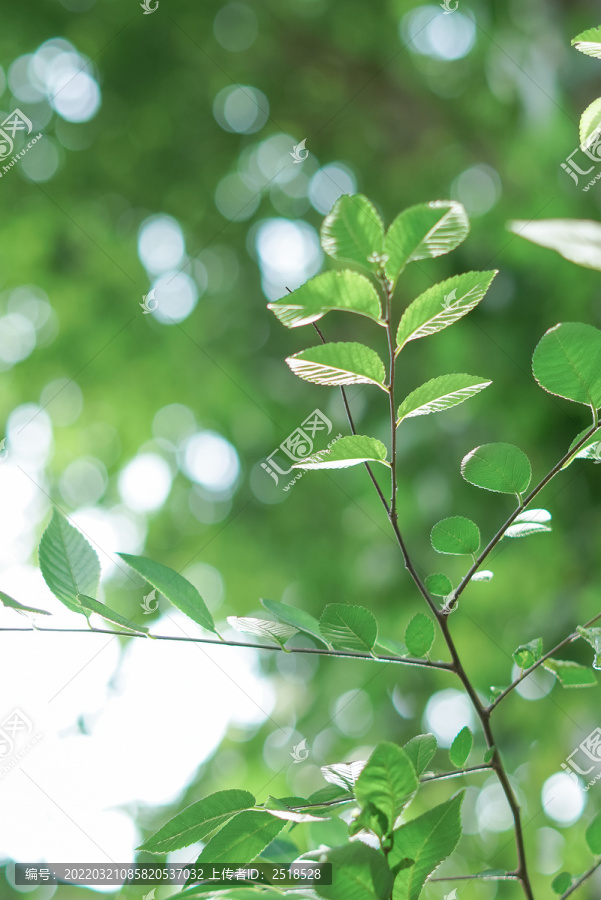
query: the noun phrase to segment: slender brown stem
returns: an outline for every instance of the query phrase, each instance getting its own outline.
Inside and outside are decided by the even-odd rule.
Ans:
[[[565,892],[561,896],[558,900],[564,900],[568,897],[582,885],[601,865],[601,860],[599,860],[588,870]]]
[[[125,637],[186,642],[200,644],[210,644],[220,646],[243,647],[252,649],[301,654],[306,654],[342,658],[362,659],[374,662],[394,663],[452,671],[451,663],[441,661],[435,661],[418,658],[383,655],[374,656],[370,654],[353,651],[344,651],[315,648],[287,648],[283,651],[279,645],[270,645],[239,641],[232,641],[224,639],[194,638],[179,636],[157,635],[148,635],[137,632],[117,631],[95,627],[85,628],[47,628],[37,627],[18,627],[0,628],[0,633],[29,631],[63,633],[97,633]]]
[[[458,586],[453,592],[451,598],[443,611],[445,615],[451,612],[456,604],[459,597],[463,592],[473,576],[477,571],[490,553],[503,537],[509,527],[517,517],[536,497],[555,476],[572,455],[585,444],[594,433],[600,428],[596,421],[591,428],[572,449],[568,451],[519,505],[509,517],[477,558]]]
[[[581,637],[577,631],[572,633],[566,638],[561,641],[532,665],[528,668],[523,670],[519,678],[515,679],[507,688],[503,690],[487,708],[488,712],[491,713],[505,697],[521,683],[525,677],[529,675],[555,653],[573,641]],[[591,626],[601,618],[601,612],[586,623],[583,627],[587,628]]]
[[[433,781],[450,779],[466,775],[467,774],[480,771],[492,770],[492,765],[488,764],[483,764],[475,766],[468,767],[451,772],[437,774],[420,778],[420,783],[425,783]]]

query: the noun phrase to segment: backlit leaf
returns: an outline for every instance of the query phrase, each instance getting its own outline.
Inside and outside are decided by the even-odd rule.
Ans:
[[[551,532],[551,527],[546,524],[552,518],[551,513],[544,509],[528,509],[518,515],[511,526],[506,529],[504,536],[512,538],[521,537],[536,533]]]
[[[327,604],[319,621],[320,630],[323,636],[335,649],[365,652],[370,652],[376,643],[378,631],[377,623],[372,613],[364,607],[354,605],[338,603]]]
[[[418,613],[412,618],[407,627],[405,633],[405,643],[409,651],[413,656],[422,657],[429,651],[434,641],[435,635],[435,629],[433,621],[426,615],[422,613]]]
[[[422,259],[435,257],[450,252],[465,239],[469,231],[469,222],[464,206],[454,201],[433,201],[427,204],[416,205],[405,210],[397,216],[389,228],[384,240],[384,251],[388,258],[385,268],[387,278],[394,283],[400,273],[409,262]]]
[[[601,433],[597,430],[585,442],[564,464],[562,468],[567,468],[574,460],[579,458],[592,460],[596,463],[601,462]],[[579,433],[570,444],[569,451],[576,447],[591,430],[592,426],[588,426]]]
[[[277,601],[261,598],[261,602],[264,607],[281,621],[311,636],[327,646],[329,646],[320,633],[318,620],[313,616],[301,609]]]
[[[497,271],[474,271],[455,276],[433,286],[415,299],[407,308],[401,318],[397,333],[397,354],[406,343],[438,332],[448,327],[472,310],[484,297]]]
[[[256,858],[280,832],[285,825],[285,821],[274,817],[265,811],[253,809],[239,812],[224,825],[206,844],[196,861],[196,865],[227,863],[234,861],[253,862]]]
[[[268,307],[286,327],[291,328],[302,326],[317,321],[328,312],[334,310],[348,311],[366,316],[376,321],[380,321],[382,313],[380,299],[374,287],[366,277],[354,271],[344,270],[327,272],[316,276],[291,293],[273,303],[269,303]]]
[[[536,638],[525,644],[520,645],[512,654],[514,661],[519,668],[523,670],[528,668],[541,658],[543,650],[543,642],[542,638]]]
[[[601,405],[601,331],[590,325],[579,323],[561,323],[547,331],[535,349],[533,357],[533,373],[540,386],[547,391],[560,397],[597,408]]]
[[[578,626],[576,630],[578,631],[579,635],[591,645],[595,653],[593,664],[593,668],[597,669],[601,669],[601,627],[584,627]]]
[[[50,612],[33,607],[26,606],[20,603],[4,592],[0,591],[0,603],[6,607],[14,609],[19,612],[24,613],[33,613],[46,615],[50,615]]]
[[[453,374],[438,377],[430,380],[409,394],[401,404],[397,411],[398,424],[405,418],[425,415],[446,410],[463,402],[493,383],[480,377],[463,374]]]
[[[436,573],[426,577],[425,581],[425,585],[430,594],[437,596],[441,596],[446,597],[452,592],[453,588],[452,584],[447,575]]]
[[[465,480],[472,484],[491,491],[513,494],[522,494],[528,487],[532,474],[531,466],[527,456],[516,446],[505,443],[491,443],[477,447],[464,457],[461,464],[461,473]]]
[[[355,795],[360,805],[364,808],[371,802],[386,816],[388,824],[386,831],[391,830],[394,826],[397,818],[410,800],[419,786],[415,770],[410,758],[402,748],[391,742],[381,742],[374,750],[362,771],[355,785]]]
[[[118,555],[169,601],[191,619],[199,624],[210,632],[217,634],[213,619],[197,589],[186,579],[176,571],[162,564],[142,556],[120,553]]]
[[[458,768],[462,768],[465,764],[471,751],[473,744],[473,737],[469,728],[465,725],[459,732],[454,739],[449,750],[449,757],[452,764]]]
[[[144,850],[153,853],[165,853],[191,845],[202,839],[222,825],[230,818],[240,811],[254,807],[256,802],[254,797],[249,791],[233,789],[219,791],[209,795],[187,807],[171,819],[137,849]]]
[[[581,116],[579,130],[580,141],[581,147],[588,149],[589,145],[597,140],[599,135],[599,129],[601,125],[601,97],[591,103],[584,111]]]
[[[228,623],[235,629],[240,632],[253,635],[262,639],[276,643],[284,649],[286,642],[298,633],[298,629],[290,625],[279,622],[275,622],[252,617],[243,617],[229,616],[227,619]]]
[[[93,612],[101,616],[113,624],[127,628],[135,632],[142,633],[148,633],[149,628],[137,624],[116,612],[101,602],[95,599],[82,594],[78,594],[78,601],[84,609],[90,611],[86,614]]]
[[[355,761],[350,763],[341,763],[333,764],[321,767],[321,772],[326,781],[346,791],[354,793],[356,782],[367,761]]]
[[[390,463],[386,462],[387,450],[384,444],[375,438],[359,435],[352,435],[340,439],[327,450],[321,451],[295,464],[292,468],[307,469],[318,469],[345,468],[367,462],[377,461],[389,467]]]
[[[543,664],[544,668],[554,673],[564,688],[578,688],[591,687],[597,685],[597,680],[594,674],[591,670],[572,661],[564,661],[552,659],[548,659]]]
[[[288,357],[286,361],[292,371],[304,380],[327,386],[335,386],[355,384],[374,384],[386,391],[383,383],[386,377],[384,364],[376,352],[363,344],[351,342],[321,344]]]
[[[480,533],[476,524],[467,518],[459,516],[454,516],[442,520],[435,525],[431,532],[431,542],[433,547],[437,552],[454,555],[472,554],[476,553],[480,545]]]
[[[572,39],[571,43],[576,49],[585,54],[592,57],[601,58],[601,26],[597,26],[586,30]]]
[[[72,611],[86,614],[78,600],[78,594],[93,596],[97,592],[100,574],[100,564],[97,554],[81,532],[71,524],[59,511],[55,509],[50,522],[42,536],[39,548],[39,565],[46,584],[57,598]]]
[[[429,734],[417,735],[405,744],[403,748],[410,759],[419,778],[432,759],[437,749],[437,742],[436,738],[433,734]]]
[[[374,253],[380,255],[383,249],[384,229],[382,221],[374,206],[364,195],[343,195],[337,200],[323,222],[321,230],[321,244],[324,251],[333,258],[354,262],[372,271],[376,270],[378,266],[376,262],[370,260]]]
[[[566,259],[584,267],[601,270],[601,223],[590,220],[560,219],[527,221],[514,221],[509,223],[508,228],[518,235],[525,238],[538,245],[555,250]]]
[[[327,862],[332,863],[332,885],[315,883],[314,888],[318,896],[330,900],[389,900],[393,882],[393,875],[382,853],[358,841],[328,851]]]

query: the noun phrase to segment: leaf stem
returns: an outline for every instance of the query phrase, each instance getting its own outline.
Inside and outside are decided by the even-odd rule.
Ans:
[[[420,778],[420,783],[425,783],[433,781],[450,779],[462,776],[470,773],[488,770],[492,770],[492,764],[482,764],[477,766],[468,767],[451,772],[437,774]]]

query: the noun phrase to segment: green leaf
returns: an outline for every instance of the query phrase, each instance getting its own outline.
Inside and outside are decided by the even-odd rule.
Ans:
[[[390,742],[382,742],[377,745],[361,773],[355,785],[355,795],[360,805],[365,809],[370,802],[385,815],[387,821],[386,834],[393,829],[397,818],[410,800],[419,785],[414,767],[408,754],[399,746]]]
[[[562,894],[572,885],[572,876],[567,872],[562,872],[553,879],[551,886],[553,890],[556,894]]]
[[[593,664],[593,668],[597,669],[601,669],[601,628],[597,627],[585,627],[577,626],[577,631],[581,637],[591,645],[595,653]]]
[[[586,30],[572,39],[571,43],[576,49],[585,54],[592,57],[601,58],[601,26],[597,26]]]
[[[304,380],[327,386],[335,386],[355,384],[374,384],[386,391],[384,384],[386,373],[384,364],[376,352],[363,344],[351,342],[321,344],[288,357],[286,361],[293,373]]]
[[[548,659],[543,664],[544,668],[554,673],[564,688],[582,688],[594,686],[598,683],[594,674],[591,670],[572,661],[564,661],[552,659]]]
[[[420,777],[432,759],[437,749],[437,742],[436,738],[433,734],[429,734],[417,735],[402,747],[413,764],[418,777]]]
[[[417,657],[423,657],[430,649],[434,641],[435,635],[434,623],[426,614],[418,613],[412,618],[407,627],[405,633],[405,643],[410,653]]]
[[[370,652],[376,643],[378,630],[376,619],[370,611],[360,606],[338,603],[333,603],[326,606],[319,622],[320,631],[325,639],[336,649],[366,652]]]
[[[463,790],[448,801],[433,808],[394,831],[395,840],[393,848],[388,858],[392,868],[403,858],[414,859],[414,865],[401,870],[394,881],[393,900],[418,900],[426,879],[455,848],[461,835],[460,811],[465,792]]]
[[[453,589],[453,585],[447,575],[436,573],[426,577],[425,582],[425,586],[431,595],[445,597],[452,593]]]
[[[539,637],[517,647],[512,656],[515,663],[519,668],[523,670],[528,668],[541,658],[543,651],[543,638]]]
[[[491,581],[494,576],[493,572],[489,570],[481,570],[473,574],[470,580],[472,582],[487,582]]]
[[[454,516],[442,520],[435,525],[431,532],[431,542],[433,547],[437,552],[454,555],[473,554],[477,551],[480,545],[480,533],[476,523],[464,517]]]
[[[324,639],[319,629],[319,623],[316,618],[303,610],[277,601],[261,598],[261,602],[264,607],[281,621],[292,626],[299,631],[307,634],[329,647],[330,646]]]
[[[465,374],[452,374],[433,378],[409,394],[398,408],[398,415],[397,425],[405,418],[425,415],[446,410],[463,402],[493,383],[478,376],[472,376]]]
[[[388,638],[379,638],[375,646],[375,652],[380,656],[387,655],[401,657],[408,656],[408,651],[406,645],[401,642]]]
[[[551,513],[544,509],[529,509],[519,514],[515,519],[512,525],[507,528],[503,537],[517,538],[536,533],[552,532],[552,529],[545,523],[551,520]]]
[[[496,747],[494,745],[488,748],[484,754],[483,759],[484,764],[489,764],[492,760],[494,756],[496,751]]]
[[[597,855],[601,854],[601,813],[597,813],[596,815],[587,826],[585,834],[585,839],[588,847],[593,854]]]
[[[187,807],[171,819],[153,835],[136,849],[154,853],[165,853],[192,845],[217,829],[233,816],[241,811],[254,807],[256,802],[255,798],[249,791],[233,789],[215,792]]]
[[[574,453],[563,465],[562,469],[566,468],[576,459],[591,459],[597,463],[601,461],[601,437],[599,431],[595,431],[579,450]],[[579,433],[570,444],[569,452],[592,430],[590,425]]]
[[[52,615],[47,611],[36,608],[23,605],[4,592],[0,591],[0,601],[5,607],[14,609],[19,612],[24,613],[35,613],[47,615]]]
[[[366,277],[354,271],[345,270],[325,272],[311,279],[290,294],[273,303],[269,303],[268,307],[286,327],[291,328],[302,326],[317,321],[330,311],[335,310],[346,311],[364,315],[380,323],[382,312],[380,300],[374,287]]]
[[[397,333],[397,353],[410,341],[434,334],[448,327],[475,308],[485,295],[498,270],[492,271],[474,271],[455,276],[433,286],[416,298],[407,308],[401,318]]]
[[[344,468],[367,462],[375,461],[380,462],[389,467],[390,465],[386,460],[387,450],[384,444],[375,438],[359,435],[352,435],[340,439],[330,448],[308,457],[300,462],[295,464],[292,468],[312,469]]]
[[[388,821],[386,815],[373,803],[368,801],[364,804],[360,813],[354,817],[349,825],[349,835],[353,836],[362,831],[370,831],[381,839],[387,835],[388,831]]]
[[[147,634],[149,630],[147,627],[138,625],[131,620],[126,618],[99,601],[83,594],[78,594],[78,601],[84,609],[98,614],[113,624],[127,628],[134,632]]]
[[[601,332],[593,326],[580,323],[561,323],[547,331],[535,349],[533,357],[533,375],[542,388],[550,393],[572,401],[585,404],[597,409],[601,404]]]
[[[465,764],[471,751],[473,744],[473,737],[469,728],[465,725],[459,732],[454,739],[449,750],[449,757],[453,765],[458,768],[462,768]]]
[[[57,598],[72,611],[85,614],[78,600],[78,594],[84,594],[90,596],[96,594],[98,588],[100,573],[100,565],[97,554],[80,531],[70,524],[64,516],[55,509],[50,522],[42,536],[39,548],[39,565],[46,584]]]
[[[186,579],[176,571],[162,564],[141,556],[119,553],[120,557],[168,600],[190,618],[210,632],[217,634],[213,619],[197,589]]]
[[[336,259],[351,261],[372,271],[378,269],[378,263],[369,259],[375,254],[380,255],[383,249],[384,227],[381,218],[372,203],[364,195],[343,195],[337,200],[323,222],[321,230],[321,244],[324,252]]]
[[[508,224],[509,230],[541,246],[555,250],[566,259],[581,266],[601,271],[601,223],[589,220],[557,219],[555,220],[523,221],[514,221]]]
[[[343,790],[354,793],[355,784],[367,762],[360,760],[349,763],[342,763],[332,764],[321,767],[321,772],[325,780]]]
[[[463,458],[461,465],[461,473],[464,479],[472,484],[490,491],[521,495],[528,487],[532,474],[531,466],[527,456],[516,446],[505,443],[492,443],[478,446]]]
[[[587,149],[591,138],[598,139],[599,132],[598,131],[601,125],[601,98],[598,98],[589,105],[584,111],[581,116],[579,129],[580,143],[583,148]]]
[[[393,882],[393,876],[382,853],[358,841],[331,850],[327,855],[327,861],[332,864],[332,885],[315,884],[314,888],[318,896],[330,900],[389,900]]]
[[[231,627],[240,632],[248,634],[276,643],[284,650],[286,642],[298,633],[298,629],[289,625],[277,622],[251,617],[244,617],[228,616],[227,620]]]
[[[469,221],[463,205],[454,201],[433,201],[427,204],[416,205],[405,210],[397,216],[389,228],[384,240],[384,251],[388,258],[385,268],[387,278],[394,283],[401,272],[409,262],[427,258],[432,258],[450,252],[465,239],[469,231]]]
[[[214,864],[242,861],[250,864],[280,832],[285,824],[285,820],[277,818],[265,811],[253,809],[239,812],[224,825],[206,844],[196,861],[197,866],[207,863]]]

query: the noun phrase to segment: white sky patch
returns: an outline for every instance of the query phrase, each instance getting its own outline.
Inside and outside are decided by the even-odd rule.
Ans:
[[[234,447],[227,440],[217,433],[212,431],[202,431],[185,440],[182,446],[180,454],[180,463],[184,472],[191,480],[216,493],[226,493],[233,490],[239,475],[240,467],[238,456]]]

